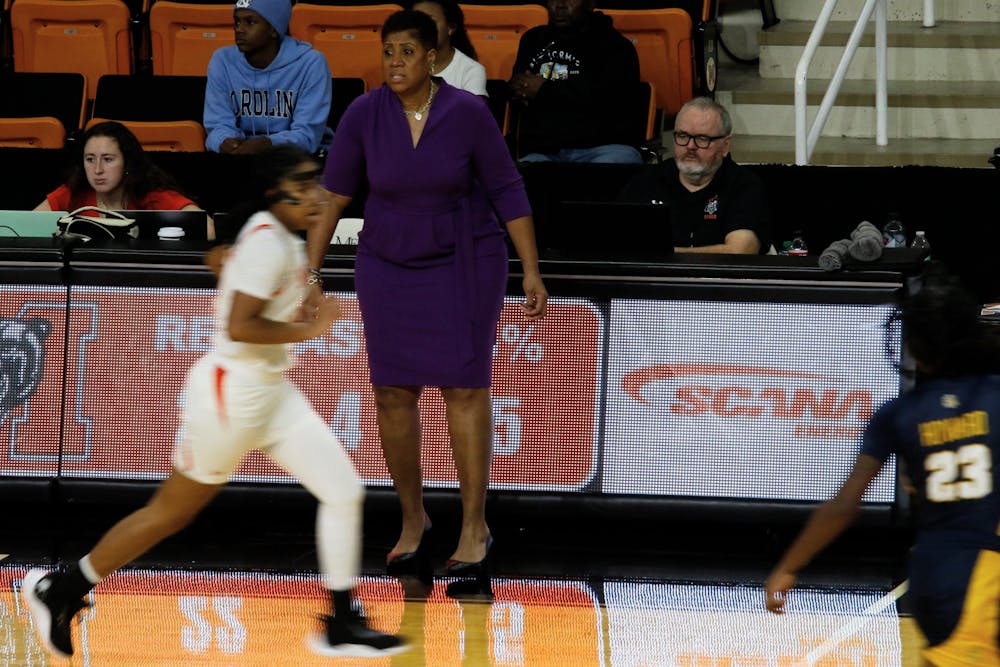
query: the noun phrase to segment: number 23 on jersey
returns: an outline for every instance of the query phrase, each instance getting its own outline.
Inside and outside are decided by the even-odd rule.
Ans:
[[[925,458],[924,466],[928,474],[926,482],[926,498],[932,502],[948,502],[983,498],[993,491],[993,475],[991,450],[983,443],[972,443],[960,447],[955,450],[944,450],[932,453]]]

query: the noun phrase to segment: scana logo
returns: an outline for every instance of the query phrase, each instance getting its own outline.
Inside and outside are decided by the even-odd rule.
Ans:
[[[866,390],[841,388],[837,379],[827,375],[782,369],[721,364],[695,364],[658,365],[635,370],[625,375],[622,380],[622,390],[637,402],[648,405],[663,405],[663,399],[652,401],[649,384],[670,381],[666,397],[666,408],[672,414],[686,417],[709,415],[724,418],[754,418],[767,417],[775,419],[865,422],[871,416],[873,408],[872,392]]]

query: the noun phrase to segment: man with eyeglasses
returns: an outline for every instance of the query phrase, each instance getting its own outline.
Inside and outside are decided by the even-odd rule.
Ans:
[[[771,249],[769,210],[762,181],[748,169],[737,164],[730,156],[732,122],[728,110],[708,97],[698,97],[686,102],[676,117],[673,135],[674,160],[642,169],[625,187],[620,197],[622,201],[662,204],[668,208],[676,252],[747,254],[765,254]]]

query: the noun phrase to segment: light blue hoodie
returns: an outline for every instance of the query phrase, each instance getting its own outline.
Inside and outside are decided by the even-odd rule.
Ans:
[[[257,136],[269,136],[273,144],[294,144],[310,152],[329,146],[333,133],[327,126],[331,102],[331,75],[324,56],[308,44],[288,36],[283,36],[275,59],[264,69],[253,68],[235,45],[220,48],[213,54],[208,67],[204,114],[204,125],[207,131],[206,148],[218,153],[222,141],[231,137],[251,138]]]

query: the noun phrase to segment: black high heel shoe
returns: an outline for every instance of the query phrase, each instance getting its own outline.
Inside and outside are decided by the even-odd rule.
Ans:
[[[423,583],[430,585],[433,579],[433,570],[428,552],[429,534],[432,526],[428,524],[424,529],[419,546],[415,551],[402,553],[390,552],[386,558],[386,571],[388,575],[400,577],[415,577]]]
[[[450,559],[446,562],[445,575],[449,577],[455,577],[456,581],[449,583],[446,588],[446,595],[453,598],[493,600],[493,593],[491,583],[490,565],[493,542],[493,537],[489,536],[486,543],[486,551],[483,559],[477,562],[467,562]]]

